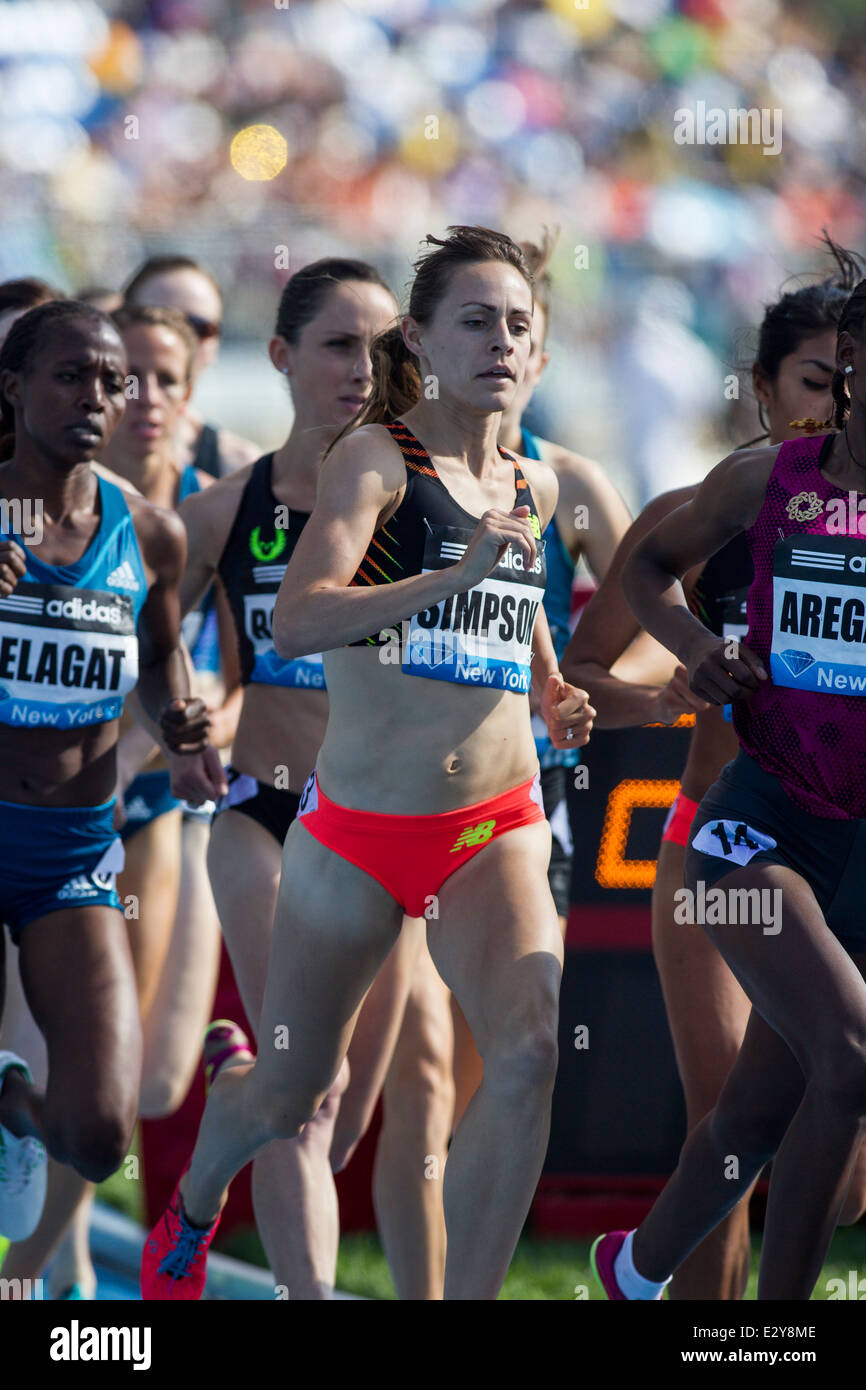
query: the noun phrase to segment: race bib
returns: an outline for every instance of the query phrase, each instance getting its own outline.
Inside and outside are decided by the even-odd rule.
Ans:
[[[138,643],[132,598],[127,594],[68,586],[23,582],[0,601],[0,721],[12,725],[67,728],[107,721],[120,716],[124,696],[134,687],[138,676]]]
[[[776,685],[811,691],[866,695],[866,546],[855,538],[802,534],[777,541],[774,551],[773,605],[773,633],[770,660],[771,677]]]
[[[254,651],[254,663],[251,678],[254,683],[296,688],[326,689],[322,657],[320,653],[285,661],[274,651],[272,623],[277,592],[268,593],[244,595],[244,609],[245,631]]]
[[[530,690],[533,628],[544,594],[546,577],[543,541],[536,541],[537,555],[531,571],[525,570],[522,552],[510,545],[493,571],[478,584],[412,616],[403,650],[403,673],[457,683],[525,693]],[[473,530],[428,524],[423,574],[450,567],[461,559],[472,536]]]
[[[706,822],[692,840],[692,848],[704,854],[723,859],[739,866],[745,866],[754,855],[763,850],[776,848],[777,843],[772,837],[749,826],[743,822],[728,820],[717,820]]]
[[[314,768],[310,774],[305,784],[300,797],[296,818],[301,818],[306,814],[314,812],[318,806],[318,787]]]

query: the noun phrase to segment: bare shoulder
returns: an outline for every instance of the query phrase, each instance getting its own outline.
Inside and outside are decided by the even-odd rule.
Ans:
[[[219,429],[218,434],[218,448],[222,465],[229,475],[234,472],[255,461],[262,453],[261,448],[253,442],[225,429]]]
[[[353,429],[337,442],[327,456],[322,466],[322,476],[332,483],[338,476],[358,480],[366,477],[377,477],[386,492],[392,492],[406,484],[406,467],[402,453],[389,431],[382,424],[367,424]]]
[[[588,515],[596,517],[596,533],[608,533],[615,539],[626,532],[631,522],[630,511],[620,492],[602,465],[593,459],[546,440],[540,440],[541,453],[554,470],[559,482],[559,499],[558,514],[562,523],[568,518],[577,517],[577,508],[586,507]],[[588,545],[591,533],[583,532],[584,540]]]
[[[767,487],[781,444],[736,450],[714,467],[701,484],[695,498],[695,504],[701,511],[716,509],[727,517],[740,521],[743,530],[754,523],[764,501]]]
[[[692,501],[697,494],[700,484],[694,483],[664,492],[649,501],[638,516],[634,524],[635,529],[640,527],[641,532],[652,528],[666,516],[685,504]]]
[[[136,534],[145,563],[157,573],[167,568],[173,569],[184,557],[186,540],[184,524],[177,512],[156,505],[148,501],[136,492],[126,497]]]
[[[125,493],[139,497],[143,496],[139,490],[130,482],[103,464],[93,461],[91,467],[94,473],[106,481],[118,487]]]
[[[599,480],[608,481],[604,469],[597,461],[545,439],[539,439],[543,459],[556,471],[557,475],[578,482],[585,481],[591,485]]]
[[[547,440],[539,440],[543,458],[554,470],[560,482],[560,494],[578,502],[583,498],[594,499],[606,492],[619,497],[619,493],[602,465],[595,460]]]
[[[237,512],[242,494],[252,474],[254,464],[250,462],[217,480],[196,470],[198,478],[203,484],[200,491],[187,495],[177,511],[190,533],[195,535],[197,545],[203,545],[207,552],[213,546],[219,545],[221,553]]]

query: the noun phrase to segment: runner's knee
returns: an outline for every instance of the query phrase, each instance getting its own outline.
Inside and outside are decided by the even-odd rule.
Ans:
[[[329,1092],[308,1087],[303,1092],[277,1087],[261,1097],[254,1107],[271,1137],[278,1139],[296,1139],[303,1130],[307,1142],[316,1139],[321,1127],[328,1126],[329,1130],[333,1123],[333,1114],[326,1107]]]
[[[418,1052],[393,1067],[386,1086],[385,1124],[389,1128],[404,1128],[413,1132],[423,1131],[432,1117],[442,1114],[453,1115],[455,1092],[453,1069],[444,1050],[437,1052],[422,1047]]]
[[[513,1018],[505,1020],[486,1049],[484,1059],[485,1081],[497,1091],[509,1093],[553,1087],[558,1059],[556,1004],[549,1005],[541,1003]]]
[[[46,1136],[49,1152],[77,1170],[81,1176],[94,1183],[103,1182],[118,1169],[127,1155],[134,1127],[135,1118],[111,1113],[101,1115],[95,1114],[80,1116],[76,1122],[53,1126],[49,1120],[46,1124]]]
[[[809,1080],[809,1086],[836,1113],[844,1115],[866,1127],[866,1037],[853,1037],[849,1035],[835,1038],[835,1045],[825,1058],[817,1065]]]
[[[181,1107],[189,1088],[190,1077],[171,1072],[165,1071],[144,1080],[142,1084],[139,1112],[142,1118],[157,1119],[173,1115]]]
[[[731,1053],[727,1069],[722,1066],[714,1069],[712,1073],[701,1077],[693,1077],[683,1082],[683,1087],[686,1107],[687,1129],[689,1134],[717,1105],[728,1071],[736,1059],[736,1050]]]
[[[858,1183],[856,1189],[853,1184],[847,1194],[837,1221],[837,1226],[851,1226],[857,1224],[866,1211],[866,1188],[863,1183]]]
[[[774,1156],[792,1119],[796,1106],[773,1108],[769,1106],[749,1103],[750,1097],[743,1097],[736,1103],[721,1101],[710,1116],[711,1134],[718,1151],[726,1157],[732,1155],[749,1160],[749,1167],[762,1166]]]

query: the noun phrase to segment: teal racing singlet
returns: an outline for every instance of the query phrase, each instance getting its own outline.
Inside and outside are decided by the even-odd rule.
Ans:
[[[71,728],[106,722],[120,717],[124,698],[138,682],[137,620],[147,595],[147,582],[132,519],[122,489],[98,477],[102,516],[99,527],[82,558],[67,566],[46,566],[12,529],[5,529],[1,538],[14,540],[26,554],[26,576],[8,596],[0,598],[0,722],[11,726]]]

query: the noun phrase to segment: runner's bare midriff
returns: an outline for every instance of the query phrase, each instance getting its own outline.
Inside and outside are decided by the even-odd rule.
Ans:
[[[324,691],[276,687],[252,683],[245,688],[242,713],[232,747],[231,760],[235,769],[270,785],[281,785],[299,794],[315,763],[328,721],[328,696]],[[278,779],[276,769],[284,767],[289,771]]]
[[[31,805],[62,807],[95,806],[108,802],[115,793],[117,720],[94,725],[88,729],[16,728],[0,724],[0,800]]]
[[[384,649],[341,649],[324,653],[324,666],[330,701],[328,728],[317,762],[319,781],[325,795],[344,807],[390,814],[433,814],[457,809],[497,795],[534,777],[538,765],[526,694],[476,689],[467,685],[410,676],[379,658]]]

